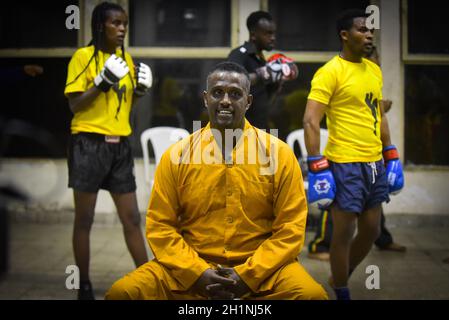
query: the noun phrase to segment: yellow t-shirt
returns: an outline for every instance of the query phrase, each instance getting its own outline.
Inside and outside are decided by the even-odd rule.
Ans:
[[[171,274],[185,288],[189,288],[209,266],[209,262],[232,266],[249,287],[256,292],[270,289],[273,284],[265,281],[286,264],[296,259],[304,243],[307,214],[307,205],[300,167],[294,154],[287,144],[272,136],[253,127],[246,120],[244,131],[245,138],[241,137],[232,153],[231,161],[224,161],[209,125],[170,147],[163,155],[156,169],[154,184],[147,213],[146,232],[151,249],[158,262],[171,270]],[[269,155],[270,160],[263,158],[251,159],[257,147],[259,153]],[[264,170],[271,166],[273,170]]]
[[[129,117],[132,105],[134,83],[135,79],[134,64],[130,55],[125,52],[126,62],[131,72],[120,80],[119,84],[114,86],[106,93],[102,93],[93,101],[92,105],[74,114],[71,125],[71,133],[88,132],[92,132],[107,135],[112,135],[127,136],[131,134],[131,127],[129,121]],[[94,58],[89,62],[94,52],[94,46],[79,48],[74,54],[68,66],[68,73],[66,85],[64,92],[66,96],[70,93],[79,92],[84,92],[94,86],[94,79],[102,69],[106,60],[110,57],[110,54],[98,50],[97,59]],[[121,49],[118,49],[115,54],[123,58]]]
[[[381,115],[379,105],[382,98],[382,89],[383,83],[381,70],[378,65],[364,58],[361,63],[354,63],[336,56],[317,71],[312,81],[312,87],[308,99],[317,101],[326,105],[327,126],[329,131],[329,138],[324,153],[329,160],[339,163],[358,162],[373,162],[381,159],[382,145],[380,137],[380,129]]]

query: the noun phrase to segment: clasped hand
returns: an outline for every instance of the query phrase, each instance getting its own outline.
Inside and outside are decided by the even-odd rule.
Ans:
[[[225,268],[218,266],[217,270],[211,269],[207,269],[200,277],[193,286],[193,289],[201,295],[210,299],[225,300],[239,298],[250,291],[249,287],[246,284],[235,271],[233,268]]]

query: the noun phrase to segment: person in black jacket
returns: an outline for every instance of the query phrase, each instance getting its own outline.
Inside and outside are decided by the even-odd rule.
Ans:
[[[282,86],[282,82],[296,79],[298,73],[298,69],[293,60],[281,54],[276,54],[266,60],[262,51],[270,51],[274,48],[276,37],[276,26],[270,13],[263,11],[257,11],[250,14],[247,19],[247,27],[250,34],[249,40],[242,45],[232,50],[227,59],[244,67],[250,75],[251,83],[251,93],[254,97],[253,104],[246,114],[246,117],[251,124],[261,129],[268,129],[268,118],[270,106],[273,105],[276,95],[280,90]]]

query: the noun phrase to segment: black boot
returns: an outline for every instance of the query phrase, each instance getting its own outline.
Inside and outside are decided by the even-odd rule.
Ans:
[[[78,300],[95,300],[95,298],[93,292],[92,286],[89,280],[85,282],[80,282],[80,288],[78,291]]]

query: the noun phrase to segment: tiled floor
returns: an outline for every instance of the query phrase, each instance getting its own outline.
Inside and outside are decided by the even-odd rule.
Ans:
[[[396,253],[373,250],[358,269],[354,273],[349,285],[354,299],[449,299],[449,264],[442,263],[443,258],[449,257],[449,227],[421,227],[409,226],[391,229],[396,241],[407,246],[407,253]],[[0,299],[76,299],[76,291],[66,289],[65,282],[68,275],[65,271],[67,266],[74,263],[71,245],[72,227],[70,223],[51,224],[14,222],[11,226],[10,235],[10,267],[9,272],[0,283]],[[133,263],[125,245],[120,225],[94,224],[91,236],[91,277],[97,299],[103,299],[104,294],[114,281],[133,269]],[[307,259],[307,248],[305,247],[300,256],[301,262],[317,281],[323,284],[333,299],[333,295],[327,283],[330,272],[329,263]],[[367,290],[365,286],[367,275],[365,271],[367,265],[377,265],[380,270],[380,289]],[[306,244],[314,234],[307,232]]]

